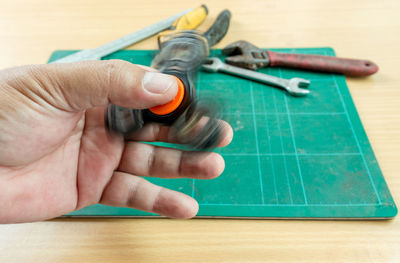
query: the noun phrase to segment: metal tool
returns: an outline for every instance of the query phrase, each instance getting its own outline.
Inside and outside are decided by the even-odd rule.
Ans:
[[[190,8],[166,19],[142,29],[103,45],[97,48],[89,50],[83,50],[62,58],[50,63],[67,63],[80,61],[87,60],[98,60],[105,56],[115,52],[158,33],[162,31],[170,28],[174,23],[178,19],[184,15],[194,10],[194,8]]]
[[[303,54],[280,53],[267,50],[263,50],[252,44],[243,40],[239,40],[225,47],[221,52],[225,55],[230,55],[225,60],[227,64],[235,65],[236,66],[255,70],[261,67],[282,67],[295,68],[307,70],[326,72],[343,74],[349,76],[357,77],[368,76],[378,71],[378,67],[373,61],[342,58],[327,56]]]
[[[206,59],[205,63],[202,65],[202,69],[209,72],[222,72],[242,77],[253,80],[272,85],[280,87],[286,90],[290,95],[295,96],[304,96],[310,93],[310,91],[302,88],[309,87],[310,81],[305,79],[299,78],[286,79],[280,78],[266,74],[261,73],[225,64],[219,58],[211,57]]]

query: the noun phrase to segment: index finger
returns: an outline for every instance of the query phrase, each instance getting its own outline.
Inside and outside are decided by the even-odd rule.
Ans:
[[[129,140],[143,141],[148,142],[157,142],[178,143],[182,143],[178,141],[177,142],[176,138],[170,136],[172,127],[156,123],[149,123],[139,130],[128,137]],[[228,145],[232,141],[233,135],[233,131],[231,126],[227,122],[222,120],[218,120],[221,130],[221,138],[219,143],[216,147],[224,147]]]

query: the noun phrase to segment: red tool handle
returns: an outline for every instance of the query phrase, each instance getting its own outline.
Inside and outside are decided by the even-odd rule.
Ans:
[[[274,52],[270,51],[266,51],[269,57],[270,61],[270,66],[275,67],[281,67],[298,68],[302,69],[335,73],[344,74],[344,75],[358,77],[371,75],[378,71],[378,66],[374,63],[367,60],[363,60],[340,58],[327,56],[283,53]]]

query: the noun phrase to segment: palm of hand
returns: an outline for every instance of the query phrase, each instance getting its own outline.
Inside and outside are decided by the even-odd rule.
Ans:
[[[13,145],[4,145],[5,148],[21,149],[13,154],[17,159],[11,160],[16,167],[0,166],[0,170],[10,183],[5,191],[16,197],[8,209],[14,213],[10,213],[10,217],[16,217],[12,214],[24,215],[20,221],[26,221],[50,218],[61,215],[100,201],[104,188],[110,180],[114,170],[118,167],[124,146],[123,139],[108,136],[104,127],[103,114],[104,108],[89,109],[84,113],[77,113],[73,114],[63,113],[69,115],[66,119],[56,115],[48,117],[52,127],[44,126],[35,130],[35,134],[40,136],[29,136],[27,141],[24,134],[18,135],[18,127],[13,128],[12,141]],[[43,117],[30,115],[29,120],[37,121]],[[0,159],[0,164],[5,162]]]

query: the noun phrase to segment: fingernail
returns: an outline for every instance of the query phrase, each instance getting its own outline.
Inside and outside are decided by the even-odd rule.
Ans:
[[[144,89],[151,93],[158,94],[163,94],[167,92],[170,88],[174,88],[174,86],[177,90],[178,85],[176,80],[174,77],[164,74],[156,72],[146,72],[143,78],[143,85]]]

